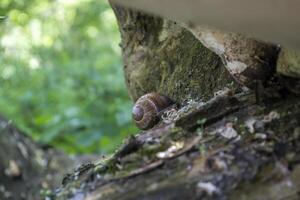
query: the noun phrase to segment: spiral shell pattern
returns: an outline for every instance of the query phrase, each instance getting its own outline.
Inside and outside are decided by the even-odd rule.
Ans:
[[[132,117],[137,127],[143,130],[145,130],[151,128],[156,124],[158,123],[159,119],[159,112],[160,112],[168,107],[173,104],[172,100],[169,98],[165,96],[158,93],[153,92],[145,95],[144,95],[137,100],[132,110]]]

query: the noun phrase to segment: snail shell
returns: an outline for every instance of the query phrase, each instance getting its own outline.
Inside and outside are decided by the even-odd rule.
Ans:
[[[165,96],[158,93],[149,93],[145,95],[144,95],[137,100],[132,110],[132,117],[137,127],[143,130],[145,130],[153,127],[159,120],[159,112],[160,112],[166,108],[173,104],[173,101],[169,98]]]

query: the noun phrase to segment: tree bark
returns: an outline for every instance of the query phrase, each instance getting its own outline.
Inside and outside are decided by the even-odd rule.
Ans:
[[[269,98],[264,101],[265,105],[257,105],[255,95],[251,93],[241,93],[233,96],[229,93],[219,95],[205,103],[189,105],[176,112],[178,118],[171,123],[163,122],[152,129],[130,138],[124,143],[114,155],[90,166],[84,167],[66,180],[61,190],[53,195],[56,199],[87,199],[91,200],[112,199],[122,199],[126,200],[141,199],[153,200],[160,199],[245,199],[249,200],[260,199],[298,199],[300,190],[300,161],[299,157],[300,145],[300,110],[299,97],[288,96],[288,105],[286,99],[276,98]]]
[[[92,165],[84,166],[66,179],[59,191],[52,194],[55,199],[123,199],[127,200],[140,199],[150,200],[163,199],[273,199],[299,199],[300,189],[300,161],[299,157],[300,145],[300,99],[294,93],[290,93],[282,87],[270,87],[262,88],[258,87],[255,91],[243,90],[239,89],[223,65],[219,57],[207,49],[191,34],[181,27],[177,23],[128,9],[114,6],[122,37],[122,46],[126,83],[130,94],[133,100],[148,92],[156,91],[167,95],[180,104],[179,108],[172,106],[163,113],[161,122],[153,128],[128,138],[114,154],[97,162]],[[276,63],[277,56],[271,53],[270,62]]]
[[[202,45],[191,33],[174,22],[120,7],[116,6],[113,7],[117,17],[121,34],[122,40],[121,44],[123,56],[125,77],[129,93],[134,101],[142,95],[148,92],[156,91],[167,95],[176,101],[181,102],[189,98],[200,98],[207,99],[212,97],[213,93],[219,90],[225,86],[232,88],[236,86],[229,74],[223,66],[222,62],[219,57]]]
[[[300,98],[296,92],[291,93],[283,88],[257,84],[256,91],[241,88],[227,71],[220,57],[202,45],[198,39],[186,29],[175,22],[113,5],[118,21],[122,39],[121,45],[123,54],[125,78],[129,93],[134,101],[143,94],[154,91],[171,97],[178,105],[171,106],[162,113],[161,121],[153,128],[130,137],[111,155],[92,163],[87,162],[62,178],[61,174],[74,166],[74,162],[64,155],[61,160],[57,153],[51,153],[38,146],[6,124],[2,126],[0,158],[4,161],[0,164],[1,174],[1,198],[7,195],[25,195],[27,199],[37,198],[36,188],[42,188],[38,185],[59,185],[57,180],[61,179],[62,185],[51,191],[44,193],[44,197],[51,199],[86,199],[91,200],[100,199],[122,199],[126,200],[141,199],[149,200],[166,199],[242,199],[250,200],[263,199],[300,199]],[[255,58],[261,63],[276,64],[278,51],[274,45],[268,45],[246,39],[247,43],[260,46],[260,54],[268,59]],[[289,52],[280,54],[280,69],[286,73],[286,80],[298,80],[298,76],[290,78],[289,73],[295,69],[298,70],[297,59],[292,63]],[[46,174],[52,174],[52,181],[45,181]],[[229,43],[236,46],[245,37]],[[57,164],[57,168],[50,168],[52,162]],[[241,55],[238,50],[234,52],[238,58]],[[257,50],[251,46],[251,53]],[[34,188],[34,193],[27,188]]]

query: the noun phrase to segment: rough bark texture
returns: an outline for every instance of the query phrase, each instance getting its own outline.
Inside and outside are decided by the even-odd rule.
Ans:
[[[63,186],[50,197],[58,199],[117,199],[131,200],[140,199],[150,200],[163,199],[244,199],[248,200],[267,199],[277,200],[282,199],[299,199],[300,185],[300,102],[298,97],[288,96],[289,104],[286,104],[286,99],[276,97],[265,99],[266,104],[257,105],[253,93],[243,93],[233,96],[229,93],[224,93],[210,100],[204,104],[200,103],[189,104],[182,109],[176,112],[176,119],[170,123],[167,119],[156,127],[128,139],[113,156],[102,160],[92,165],[86,165],[72,175],[65,178]]]
[[[255,40],[255,39],[247,37],[243,35],[235,33],[230,33],[218,31],[204,26],[196,26],[192,24],[184,24],[195,36],[200,41],[208,48],[212,50],[215,53],[220,56],[226,68],[235,79],[238,82],[242,85],[246,86],[253,89],[258,81],[265,85],[269,82],[274,74],[276,67],[276,63],[279,50],[278,46],[273,44]]]
[[[129,91],[134,100],[146,92],[157,91],[169,96],[181,104],[180,108],[172,107],[164,111],[161,123],[150,130],[141,132],[137,135],[128,138],[116,153],[93,164],[83,166],[72,174],[64,178],[63,186],[49,196],[58,199],[122,199],[126,200],[143,199],[147,200],[168,199],[242,199],[250,200],[259,199],[300,199],[300,161],[299,157],[300,145],[300,102],[298,97],[283,90],[279,91],[275,88],[266,88],[261,91],[251,92],[238,92],[234,90],[223,90],[214,97],[214,92],[230,84],[231,79],[217,56],[205,48],[189,33],[179,27],[176,23],[118,7],[114,7],[118,19],[122,37],[122,47],[125,66],[125,74]],[[181,102],[187,99],[200,99],[205,99],[205,102],[189,101],[185,104]],[[270,62],[276,62],[277,56],[270,57]]]
[[[179,103],[189,98],[202,98],[207,99],[211,97],[213,93],[219,90],[225,86],[232,87],[234,84],[231,77],[224,67],[219,57],[209,50],[204,47],[191,33],[174,22],[127,9],[121,8],[116,6],[114,8],[118,21],[122,39],[122,49],[126,82],[130,95],[134,101],[139,97],[146,93],[154,91],[164,93]]]
[[[300,52],[298,51],[293,50],[285,48],[283,48],[280,52],[277,65],[277,72],[289,77],[300,78]]]
[[[126,80],[129,92],[133,100],[148,92],[155,91],[167,95],[180,104],[180,107],[173,106],[163,112],[160,123],[152,129],[140,133],[127,139],[113,155],[103,158],[93,163],[86,163],[63,178],[61,186],[51,192],[47,192],[43,195],[49,199],[70,199],[74,200],[119,199],[129,200],[140,199],[148,200],[165,199],[234,199],[256,200],[261,199],[300,199],[300,97],[278,88],[257,88],[256,92],[238,90],[236,85],[223,65],[219,57],[207,49],[190,33],[173,22],[118,7],[114,7],[117,16],[122,37],[122,47]],[[71,167],[73,162],[64,156],[62,160],[55,154],[42,150],[2,120],[0,139],[1,176],[0,199],[12,195],[22,195],[29,199],[36,197],[36,191],[31,191],[30,188],[41,188],[37,185],[50,185],[60,178],[69,162]],[[296,65],[290,69],[298,69],[296,62],[282,56],[283,63]],[[57,174],[52,181],[45,181],[46,174]],[[271,52],[270,63],[275,62],[276,57]],[[214,93],[225,87],[229,88],[215,94]],[[294,76],[292,80],[299,81],[298,77]],[[285,80],[291,80],[289,74]],[[264,47],[260,52],[264,55]]]
[[[296,94],[300,95],[300,52],[294,50],[283,48],[280,53],[278,58],[277,67],[277,72],[281,74],[282,75],[282,79],[286,87],[291,91]]]

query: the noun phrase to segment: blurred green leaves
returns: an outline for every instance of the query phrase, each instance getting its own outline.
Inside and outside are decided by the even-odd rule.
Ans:
[[[114,14],[106,1],[88,0],[2,0],[0,4],[0,16],[8,16],[0,25],[0,113],[9,118],[23,130],[37,141],[59,147],[71,153],[102,152],[110,152],[127,135],[136,131],[131,122],[131,103],[126,91],[121,62],[120,49],[118,45],[120,38]]]

